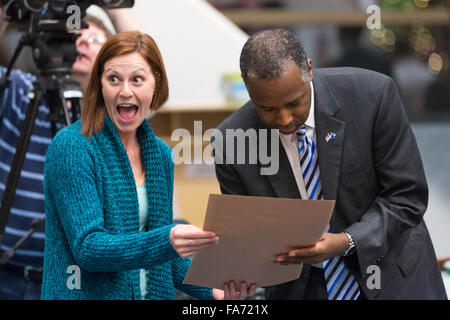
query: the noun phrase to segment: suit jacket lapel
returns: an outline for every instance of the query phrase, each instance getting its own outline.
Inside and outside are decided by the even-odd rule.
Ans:
[[[316,119],[319,121],[316,121],[316,142],[318,150],[320,174],[324,199],[331,200],[335,200],[337,196],[338,184],[340,173],[342,155],[344,142],[345,130],[345,123],[323,113],[318,113]],[[326,138],[329,133],[334,133],[337,138],[328,140]]]
[[[315,111],[316,141],[318,152],[320,173],[323,195],[324,199],[329,200],[336,200],[338,191],[341,165],[345,134],[345,122],[335,118],[335,114],[339,111],[341,107],[326,82],[319,77],[314,79],[315,99]],[[336,225],[336,217],[333,215],[330,223],[332,231]],[[327,136],[333,132],[335,135],[335,139],[327,139]]]

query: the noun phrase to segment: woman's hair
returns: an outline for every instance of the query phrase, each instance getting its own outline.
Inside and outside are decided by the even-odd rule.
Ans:
[[[103,46],[98,54],[92,70],[87,89],[83,100],[83,104],[81,112],[82,126],[82,134],[90,138],[92,134],[97,133],[103,128],[105,115],[106,116],[107,112],[102,93],[102,89],[101,80],[104,69],[105,63],[114,58],[136,52],[140,54],[149,65],[155,79],[155,89],[152,101],[150,107],[151,110],[156,110],[162,106],[167,100],[169,95],[168,82],[162,58],[159,50],[153,38],[146,34],[136,31],[128,31],[119,33],[111,37]]]

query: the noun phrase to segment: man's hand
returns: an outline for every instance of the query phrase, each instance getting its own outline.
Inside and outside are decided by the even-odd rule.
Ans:
[[[324,233],[322,237],[318,242],[311,246],[302,248],[295,249],[287,253],[281,254],[276,257],[275,262],[277,264],[285,265],[290,264],[298,264],[302,263],[311,264],[315,264],[329,259],[336,256],[341,256],[349,246],[349,241],[347,236],[343,233]]]

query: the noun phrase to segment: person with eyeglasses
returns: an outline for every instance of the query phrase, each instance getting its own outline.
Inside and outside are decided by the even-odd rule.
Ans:
[[[53,136],[49,119],[49,108],[45,96],[41,101],[27,152],[4,236],[0,245],[0,255],[12,248],[23,237],[36,221],[43,221],[45,217],[44,205],[43,176],[45,155]],[[38,223],[33,233],[17,250],[5,265],[0,265],[0,299],[31,300],[40,299],[41,294],[42,272],[45,236],[44,223]],[[0,120],[0,199],[2,199],[12,160],[14,156],[19,132],[21,128],[29,101],[27,94],[32,88],[35,75],[16,69],[11,72],[11,85],[0,104],[0,110],[3,110]],[[80,83],[81,91],[85,92],[91,71],[97,55],[103,44],[112,34],[100,19],[87,14],[84,19],[89,28],[76,31],[80,35],[76,41],[76,48],[79,54],[72,67],[72,78]],[[110,9],[105,10],[117,32],[140,29],[139,25],[132,15],[131,9]],[[5,66],[0,66],[0,79],[5,74],[6,70]],[[62,128],[61,124],[58,129]]]

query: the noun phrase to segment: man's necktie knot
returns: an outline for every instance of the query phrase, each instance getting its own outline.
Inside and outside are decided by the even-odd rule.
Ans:
[[[297,131],[296,133],[298,141],[299,141],[301,144],[302,140],[304,140],[306,136],[306,132],[305,125],[302,125]]]

